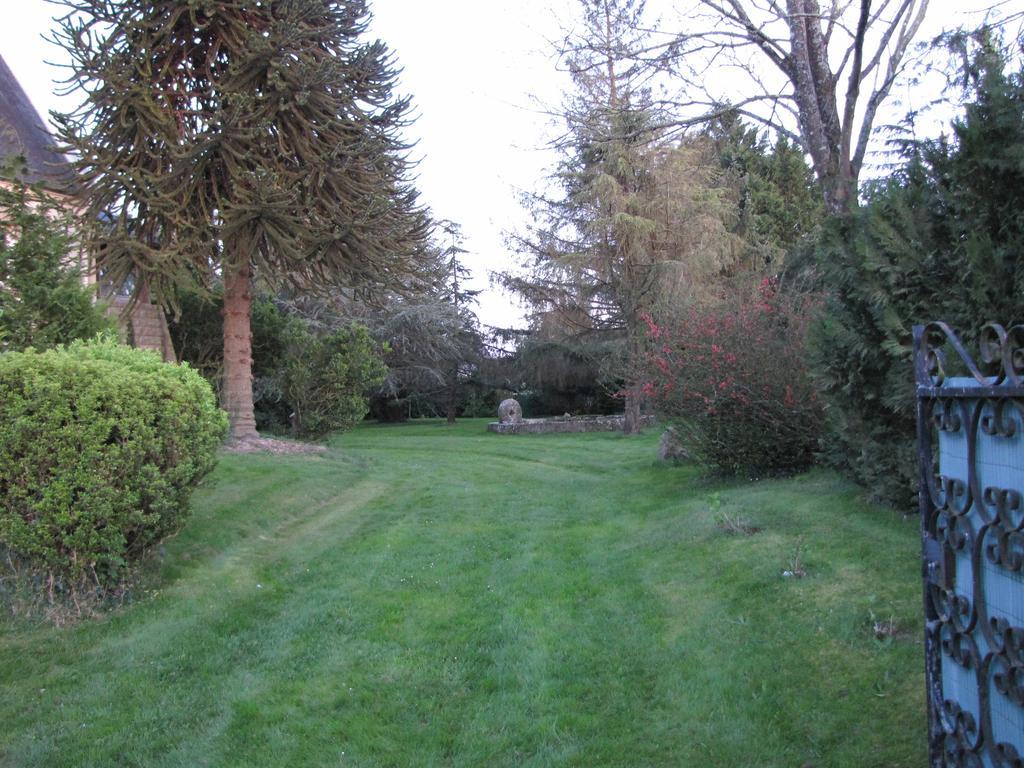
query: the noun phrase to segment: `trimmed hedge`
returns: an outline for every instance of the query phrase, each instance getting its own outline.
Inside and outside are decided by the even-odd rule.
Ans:
[[[823,281],[827,297],[823,319],[812,334],[816,381],[826,401],[831,437],[823,444],[828,461],[867,489],[874,499],[905,511],[917,510],[918,479],[912,327],[940,319],[952,325],[969,349],[976,349],[978,334],[985,322],[997,322],[1010,326],[1022,320],[1024,276],[1024,70],[1009,72],[1002,56],[983,37],[976,54],[968,63],[963,79],[974,91],[974,99],[952,126],[952,138],[908,144],[904,165],[888,178],[865,186],[860,195],[866,200],[849,218],[830,223],[816,248],[814,273]]]
[[[226,432],[227,418],[218,408],[208,383],[191,368],[162,363],[155,354],[122,346],[106,339],[45,351],[0,354],[0,546],[44,573],[52,601],[55,589],[74,595],[83,586],[105,590],[122,584],[128,567],[150,546],[183,527],[193,487],[214,467],[217,449]]]

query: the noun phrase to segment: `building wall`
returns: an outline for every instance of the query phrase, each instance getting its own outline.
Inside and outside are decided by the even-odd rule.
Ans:
[[[155,350],[167,362],[177,362],[164,313],[160,307],[152,303],[147,286],[143,284],[139,288],[137,301],[132,302],[131,297],[118,295],[102,296],[103,288],[100,283],[97,266],[84,249],[75,240],[66,260],[67,267],[76,269],[81,276],[83,284],[94,287],[94,300],[104,300],[108,306],[107,313],[117,317],[123,340],[136,348]],[[76,217],[82,216],[83,206],[75,197],[51,190],[44,190],[44,194],[51,198],[56,204]],[[0,186],[10,189],[10,183],[0,179]]]

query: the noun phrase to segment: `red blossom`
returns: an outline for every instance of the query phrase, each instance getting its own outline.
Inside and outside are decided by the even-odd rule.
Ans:
[[[779,455],[777,443],[769,453],[762,448],[766,435],[778,435],[783,424],[787,440],[801,441],[806,436],[806,445],[816,446],[821,420],[821,401],[808,377],[804,341],[817,301],[781,292],[777,279],[767,278],[752,288],[746,303],[730,300],[716,307],[692,307],[675,323],[648,321],[649,338],[658,340],[646,358],[647,373],[651,386],[643,389],[656,410],[669,417],[684,419],[688,428],[723,446],[736,443],[749,445],[749,456]],[[814,448],[800,449],[808,456]]]

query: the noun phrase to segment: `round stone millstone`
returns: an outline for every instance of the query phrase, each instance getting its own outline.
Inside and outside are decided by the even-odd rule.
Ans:
[[[498,409],[498,418],[500,423],[517,423],[523,421],[521,405],[515,399],[509,398],[501,402]]]

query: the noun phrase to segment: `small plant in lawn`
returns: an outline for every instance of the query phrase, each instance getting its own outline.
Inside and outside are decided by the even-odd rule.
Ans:
[[[721,508],[722,502],[720,493],[716,492],[707,497],[708,508],[712,515],[717,517]]]
[[[894,616],[890,615],[888,619],[881,619],[872,611],[870,614],[869,622],[875,639],[881,642],[891,641],[900,634],[900,630],[895,620]]]
[[[789,560],[787,567],[782,573],[783,577],[788,578],[802,578],[807,575],[803,559],[803,542],[802,538],[798,538],[795,546],[795,550]]]
[[[715,493],[708,497],[708,507],[715,522],[715,527],[728,535],[738,535],[749,536],[760,532],[762,528],[737,515],[732,514],[722,509],[720,493]]]

